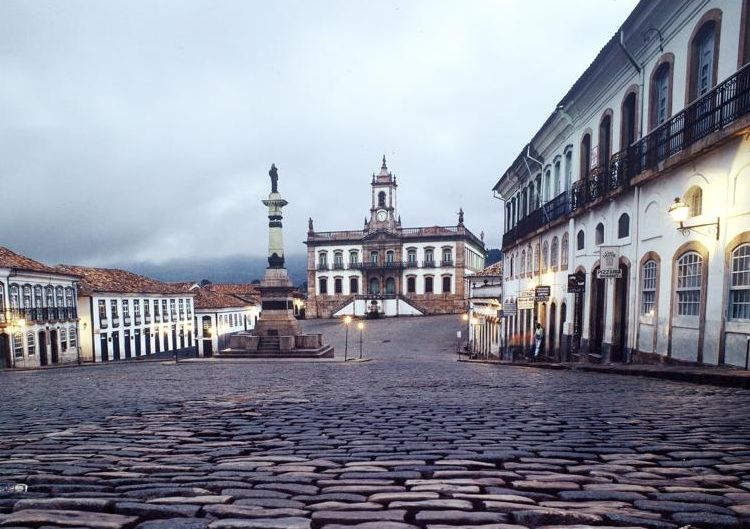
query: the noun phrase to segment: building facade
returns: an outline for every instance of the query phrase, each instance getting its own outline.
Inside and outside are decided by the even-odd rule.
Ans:
[[[371,177],[371,208],[363,230],[353,231],[315,232],[311,219],[306,243],[308,250],[308,296],[305,313],[308,318],[330,318],[346,314],[358,316],[374,315],[387,316],[455,313],[465,311],[467,299],[464,278],[484,268],[485,245],[464,226],[462,212],[456,226],[412,228],[402,228],[397,206],[397,179],[387,168],[384,156],[380,173]]]
[[[506,338],[513,349],[529,350],[535,320],[545,328],[546,355],[558,358],[597,361],[684,362],[743,366],[750,333],[750,76],[750,3],[746,0],[641,1],[493,188],[504,198],[504,299],[517,309],[508,313]]]
[[[195,350],[194,335],[193,294],[184,292],[180,288],[123,270],[64,265],[59,265],[57,271],[75,275],[81,278],[78,291],[78,300],[81,335],[81,360],[88,362],[104,362],[175,353],[189,354]]]
[[[504,336],[503,327],[502,308],[503,292],[502,288],[503,278],[502,271],[503,263],[499,261],[467,279],[469,296],[468,327],[469,332],[468,336],[470,352],[483,356],[501,357]]]
[[[0,368],[21,367],[37,367],[78,361],[79,347],[77,288],[78,275],[71,273],[62,272],[0,246]]]

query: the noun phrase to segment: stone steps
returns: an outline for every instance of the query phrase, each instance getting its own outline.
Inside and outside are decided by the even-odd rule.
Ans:
[[[282,352],[277,349],[274,351],[266,351],[262,350],[254,351],[237,351],[229,350],[218,352],[215,357],[225,359],[244,359],[283,358],[295,358],[299,359],[310,358],[333,358],[334,354],[333,347],[329,345],[315,350],[295,350]]]

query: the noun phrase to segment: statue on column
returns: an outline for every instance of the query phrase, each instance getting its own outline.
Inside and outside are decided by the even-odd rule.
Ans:
[[[271,169],[269,171],[269,175],[271,179],[272,188],[271,192],[274,193],[278,193],[278,175],[276,166],[272,163]]]
[[[460,208],[458,215],[458,219],[459,225],[463,225],[464,221],[464,213],[462,208]]]
[[[311,217],[308,220],[308,231],[312,232],[314,231],[313,220]]]

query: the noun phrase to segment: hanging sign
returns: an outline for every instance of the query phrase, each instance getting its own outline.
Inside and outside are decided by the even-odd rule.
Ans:
[[[568,274],[568,283],[567,292],[575,294],[585,292],[585,276],[581,274]]]
[[[551,295],[551,287],[547,285],[540,285],[535,288],[535,301],[540,302],[545,302],[549,300]]]
[[[597,279],[612,278],[622,278],[622,271],[619,267],[620,250],[620,246],[600,246],[600,268],[597,272]]]
[[[517,312],[517,304],[514,302],[507,301],[503,302],[502,309],[502,313],[504,317],[508,317],[515,316]]]

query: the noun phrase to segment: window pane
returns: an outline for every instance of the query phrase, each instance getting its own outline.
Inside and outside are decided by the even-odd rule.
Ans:
[[[735,290],[730,292],[730,319],[750,319],[750,289],[744,289],[742,290]]]
[[[699,316],[700,302],[700,290],[685,290],[677,293],[678,298],[678,315],[691,316]]]

